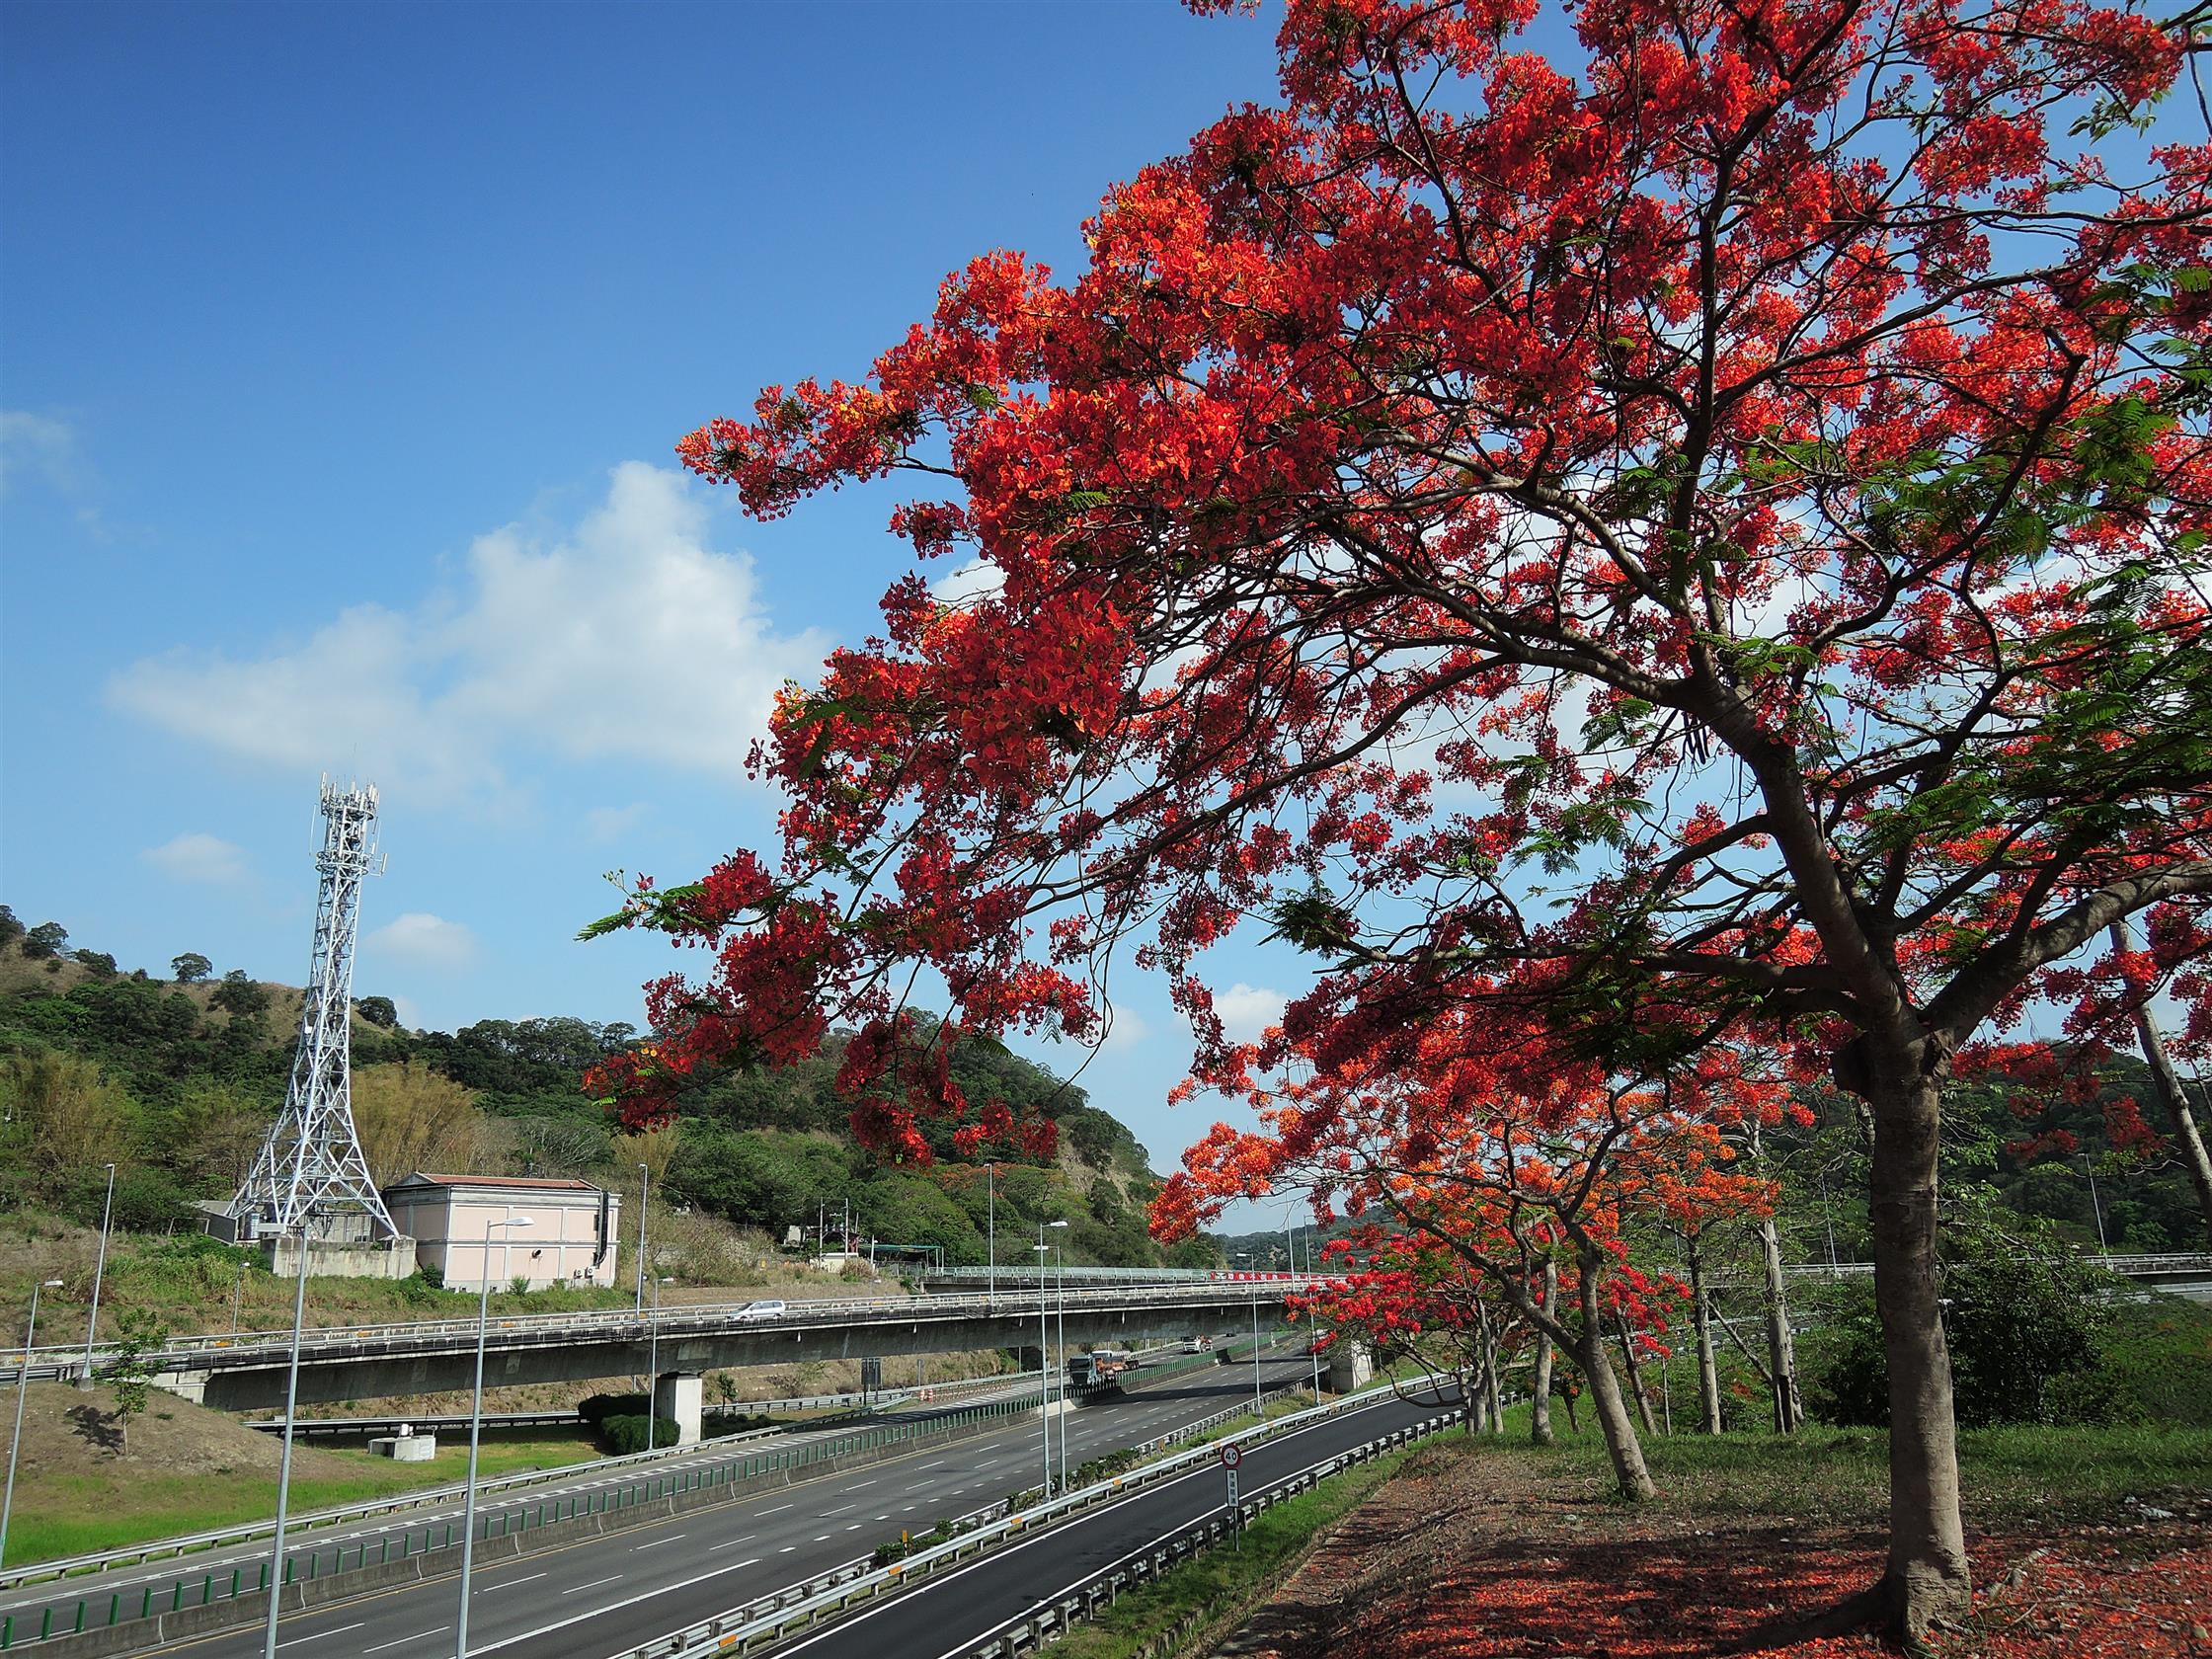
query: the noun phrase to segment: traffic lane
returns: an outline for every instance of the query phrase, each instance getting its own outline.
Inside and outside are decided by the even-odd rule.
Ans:
[[[477,1567],[471,1604],[471,1651],[545,1641],[571,1641],[596,1658],[838,1567],[900,1533],[927,1531],[938,1519],[971,1512],[1037,1482],[1041,1462],[1037,1425],[1029,1423],[837,1476],[829,1476],[741,1504],[715,1506],[555,1550]],[[458,1582],[449,1578],[402,1587],[283,1619],[280,1644],[305,1659],[377,1650],[382,1659],[430,1659],[450,1648]],[[1251,1373],[1239,1365],[1235,1378],[1205,1388],[1179,1388],[1175,1399],[1156,1403],[1142,1392],[1081,1409],[1068,1420],[1068,1456],[1077,1462],[1240,1404]],[[251,1659],[263,1649],[258,1629],[225,1632],[160,1649],[207,1659]],[[1263,1365],[1263,1385],[1282,1387],[1298,1373],[1296,1359]]]
[[[780,1657],[805,1653],[808,1659],[956,1659],[1042,1602],[1049,1601],[1225,1507],[1225,1480],[1222,1467],[1211,1463],[1159,1487],[1010,1545],[778,1651]],[[1435,1414],[1441,1407],[1432,1395],[1426,1403],[1393,1399],[1248,1450],[1238,1468],[1241,1495],[1247,1498],[1334,1456]],[[549,1645],[544,1659],[580,1655],[581,1649]]]
[[[198,1606],[199,1592],[211,1577],[222,1595],[234,1570],[253,1583],[271,1558],[272,1540],[266,1538],[95,1575],[24,1585],[0,1595],[0,1615],[13,1615],[20,1626],[53,1607],[57,1620],[72,1617],[79,1599],[95,1599],[104,1615],[110,1597],[122,1596],[124,1608],[135,1612],[149,1587],[163,1594],[182,1579],[189,1585],[184,1606]],[[845,1424],[750,1440],[707,1441],[649,1463],[610,1468],[598,1458],[577,1463],[566,1479],[558,1474],[514,1492],[479,1492],[477,1512],[485,1521],[516,1516],[568,1497],[674,1474],[735,1457],[770,1456],[883,1425]],[[377,1552],[385,1543],[461,1521],[466,1498],[457,1496],[349,1525],[298,1533],[287,1539],[286,1553],[295,1579],[338,1571],[340,1556],[354,1557],[363,1547]],[[974,1399],[898,1414],[899,1426],[940,1420],[987,1402]]]

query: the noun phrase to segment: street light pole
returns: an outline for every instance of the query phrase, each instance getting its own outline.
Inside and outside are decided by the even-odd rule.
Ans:
[[[1057,1316],[1059,1352],[1064,1377],[1067,1361],[1065,1327],[1065,1278],[1061,1242],[1056,1240],[1054,1246],[1058,1311]],[[1066,1386],[1064,1382],[1060,1430],[1060,1462],[1062,1487],[1066,1490],[1069,1481],[1066,1442],[1066,1419],[1069,1413]],[[1052,1227],[1064,1229],[1070,1224],[1064,1220],[1051,1223]]]
[[[1255,1416],[1263,1415],[1261,1378],[1257,1282],[1255,1278],[1252,1285],[1252,1325],[1254,1345],[1253,1363],[1255,1395]]]
[[[36,1321],[40,1291],[45,1288],[58,1288],[63,1281],[55,1279],[41,1282],[34,1282],[25,1341],[25,1350],[19,1377],[18,1399],[6,1476],[5,1497],[0,1499],[0,1566],[5,1564],[6,1545],[24,1415],[24,1407],[28,1392],[29,1372],[35,1339]]]
[[[494,1228],[506,1230],[532,1224],[531,1217],[514,1218],[510,1207],[506,1220],[488,1223],[480,1294],[479,1327],[476,1346],[464,1515],[464,1528],[455,1650],[456,1659],[465,1659],[468,1645],[468,1627],[479,1456],[484,1366],[490,1286],[490,1231]],[[273,1645],[266,1659],[274,1659]]]
[[[1310,1316],[1310,1301],[1308,1311],[1309,1351],[1312,1364],[1312,1381],[1315,1403],[1319,1404],[1321,1392],[1317,1327]],[[1296,1233],[1287,1224],[1286,1228],[1290,1243],[1293,1274],[1299,1273]],[[1311,1241],[1309,1237],[1306,1244],[1306,1265],[1304,1277],[1309,1299],[1311,1295]]]
[[[1041,1221],[1038,1245],[1034,1246],[1038,1260],[1040,1304],[1040,1369],[1042,1405],[1041,1420],[1044,1465],[1044,1496],[1049,1499],[1052,1494],[1052,1457],[1051,1452],[1052,1382],[1053,1377],[1045,1263],[1049,1248],[1044,1239],[1044,1224]]]
[[[106,1164],[107,1180],[100,1239],[87,1332],[84,1376],[88,1384],[92,1379],[95,1337],[106,1255],[109,1247],[112,1224],[113,1197],[117,1166],[113,1161]]]
[[[2094,1166],[2086,1153],[2081,1158],[2088,1176],[2099,1244],[2100,1254],[2110,1254],[2094,1175]]]
[[[661,1285],[666,1281],[656,1274],[653,1281],[654,1291],[653,1316],[649,1324],[649,1373],[647,1381],[648,1452],[656,1450],[658,1366],[658,1327],[661,1303]]]
[[[288,1485],[296,1418],[296,1399],[305,1289],[309,1259],[308,1224],[304,1219],[289,1230],[296,1248],[295,1307],[288,1362],[287,1386],[276,1523],[273,1543],[264,1648],[265,1659],[275,1659],[284,1567],[284,1543],[288,1511]]]
[[[649,1165],[641,1161],[638,1166],[641,1173],[641,1192],[639,1208],[635,1309],[639,1317],[643,1318],[646,1272],[646,1221],[650,1176]]]

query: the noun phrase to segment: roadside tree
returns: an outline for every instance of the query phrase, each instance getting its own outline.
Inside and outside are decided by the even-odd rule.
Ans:
[[[654,1122],[702,1067],[802,1062],[845,1019],[841,1084],[863,1137],[898,1156],[927,1157],[921,1117],[988,1118],[950,1079],[944,1050],[962,1032],[1097,1034],[1114,947],[1139,932],[1198,1034],[1197,1081],[1242,1093],[1255,1064],[1223,1034],[1199,955],[1254,915],[1318,965],[1281,1053],[1362,1048],[1483,1003],[1585,1038],[1664,1023],[1708,1044],[1772,1042],[1866,1103],[1873,1244],[1890,1399],[1891,1553],[1872,1605],[1915,1634],[1969,1600],[1936,1250],[1939,1091],[1962,1051],[2011,1025],[2117,922],[2139,913],[2159,971],[2176,976],[2212,955],[2212,660],[2200,555],[2206,533],[2207,151],[2137,138],[2193,27],[2065,0],[2034,9],[1965,0],[1616,0],[1575,9],[1560,62],[1525,48],[1535,5],[1291,2],[1281,34],[1283,107],[1238,109],[1106,198],[1071,283],[1011,253],[978,258],[862,382],[804,380],[683,439],[682,459],[770,517],[817,491],[908,470],[934,482],[893,518],[921,554],[976,560],[954,602],[910,575],[887,594],[883,638],[832,656],[820,686],[785,694],[758,762],[786,791],[778,855],[738,852],[692,886],[641,886],[617,918],[714,946],[703,984],[671,977],[648,993],[658,1041],[606,1061],[596,1078],[634,1123]],[[902,1006],[918,969],[946,988],[954,1017],[924,1024]]]

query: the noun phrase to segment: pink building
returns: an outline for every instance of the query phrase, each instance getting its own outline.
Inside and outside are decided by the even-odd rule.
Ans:
[[[475,1291],[486,1284],[504,1290],[520,1277],[532,1291],[553,1285],[611,1286],[615,1280],[615,1244],[618,1237],[619,1196],[581,1179],[457,1175],[416,1172],[382,1190],[382,1197],[400,1232],[415,1239],[417,1263],[440,1269],[446,1287]],[[510,1218],[529,1220],[527,1226],[491,1226]]]

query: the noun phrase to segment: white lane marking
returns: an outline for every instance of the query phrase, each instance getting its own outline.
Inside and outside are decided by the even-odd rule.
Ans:
[[[434,1628],[372,1646],[365,1647],[360,1650],[363,1654],[372,1653],[402,1644],[406,1642],[440,1633],[448,1627],[441,1625]]]
[[[794,1551],[797,1546],[784,1546],[777,1552],[782,1553],[789,1553]]]
[[[811,1541],[828,1541],[831,1535],[820,1535]]]
[[[766,1515],[781,1512],[795,1507],[795,1503],[788,1503],[781,1505],[775,1506],[753,1512],[757,1515]]]
[[[874,1477],[863,1481],[849,1483],[845,1489],[849,1490],[858,1489],[878,1483]]]
[[[870,1618],[881,1612],[886,1604],[880,1604],[838,1623],[834,1628],[809,1637],[784,1650],[786,1656],[802,1651],[835,1635],[846,1634]],[[1059,1536],[1055,1530],[1034,1534],[1025,1541],[975,1558],[979,1564],[984,1560],[1000,1561],[1044,1540]],[[1151,1489],[1154,1493],[1166,1491],[1184,1483],[1206,1477],[1211,1472],[1202,1468],[1169,1479],[1161,1485]],[[1108,1564],[1108,1570],[1138,1556],[1154,1547],[1184,1525],[1179,1523],[1176,1529]],[[939,1659],[962,1659],[980,1644],[972,1637],[945,1654]],[[1295,1479],[1299,1475],[1323,1466],[1332,1460],[1325,1458],[1281,1477],[1273,1484],[1280,1484]],[[1045,1606],[1066,1593],[1065,1589],[1041,1600]],[[984,1633],[986,1638],[1006,1627],[1002,1624]],[[1075,1582],[1079,1584],[1096,1575],[1094,1570]],[[1373,1402],[1379,1405],[1386,1402],[1385,1396]],[[1278,1444],[1287,1444],[1296,1439],[1295,1435]],[[1346,1419],[1341,1417],[1331,1421],[1340,1423]]]
[[[561,1592],[564,1596],[579,1593],[617,1581],[623,1575],[612,1575],[582,1585],[576,1586]]]
[[[709,1552],[731,1547],[750,1541],[758,1535],[745,1535],[745,1536],[708,1546]]]
[[[363,1627],[363,1621],[357,1621],[352,1624],[340,1626],[334,1629],[296,1637],[276,1644],[279,1649],[326,1636],[338,1634]]]
[[[917,1470],[924,1470],[940,1466],[950,1460],[940,1459],[931,1462],[915,1465]]]
[[[732,1564],[731,1570],[733,1570],[757,1563],[760,1558],[756,1557],[738,1562]]]
[[[848,1525],[845,1530],[849,1532],[861,1530],[863,1524],[859,1523]]]
[[[633,1546],[633,1552],[658,1546],[663,1543],[679,1540],[687,1536],[686,1534],[675,1534]]]
[[[549,1576],[548,1572],[540,1572],[525,1577],[497,1584],[488,1585],[484,1587],[487,1591],[510,1587],[529,1582]]]
[[[820,1512],[820,1518],[827,1518],[845,1511],[855,1506],[851,1504],[845,1504]]]
[[[624,1609],[650,1599],[668,1594],[666,1587],[641,1592],[616,1603],[586,1610],[549,1624],[471,1649],[470,1659],[477,1655],[496,1651],[538,1638],[560,1629]],[[699,1583],[739,1570],[751,1562],[738,1562],[693,1576],[686,1583]]]

